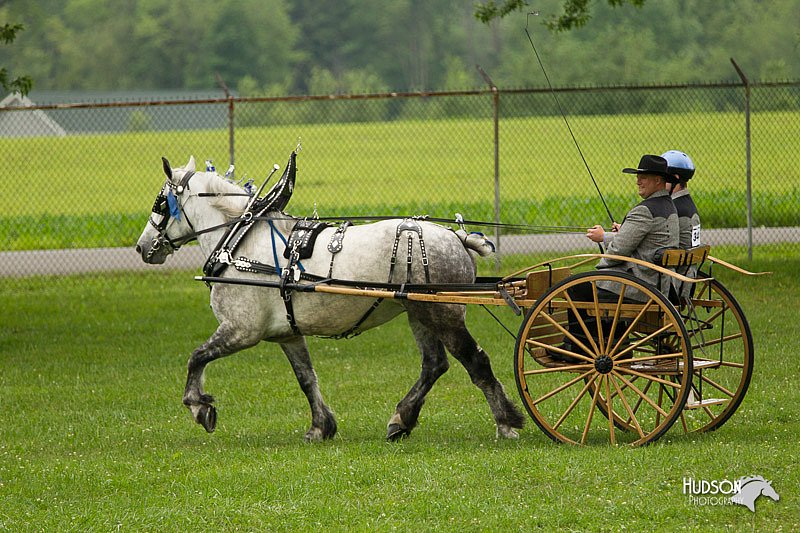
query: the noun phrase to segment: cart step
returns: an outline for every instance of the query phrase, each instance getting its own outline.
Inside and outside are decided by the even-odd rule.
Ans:
[[[685,409],[697,409],[708,406],[713,405],[720,405],[724,404],[729,400],[723,399],[716,399],[711,398],[698,401],[694,401],[690,403],[688,400],[685,405]]]

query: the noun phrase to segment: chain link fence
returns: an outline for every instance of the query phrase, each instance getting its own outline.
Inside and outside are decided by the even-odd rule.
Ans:
[[[641,155],[679,149],[690,154],[698,169],[690,187],[701,214],[705,241],[754,247],[773,242],[795,253],[800,236],[800,170],[793,157],[800,143],[800,81],[756,85],[718,84],[659,87],[603,87],[548,90],[534,89],[460,91],[456,92],[273,98],[215,98],[188,100],[54,104],[9,97],[0,108],[0,243],[0,276],[23,276],[144,267],[133,250],[163,179],[161,156],[180,167],[193,155],[201,168],[205,159],[213,160],[220,175],[233,163],[235,179],[260,185],[276,162],[283,166],[290,152],[300,143],[296,191],[287,210],[297,216],[427,215],[452,219],[457,211],[469,220],[529,225],[529,229],[470,228],[493,235],[502,258],[516,253],[593,251],[581,228],[618,221],[639,200],[630,177],[619,172],[623,167],[636,165]],[[200,267],[196,250],[182,253],[188,260],[169,261],[167,265]]]

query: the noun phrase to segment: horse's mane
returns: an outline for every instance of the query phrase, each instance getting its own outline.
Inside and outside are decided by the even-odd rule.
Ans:
[[[246,194],[243,188],[221,177],[215,173],[205,173],[208,177],[208,193],[220,194],[216,196],[209,197],[209,204],[222,212],[229,218],[234,218],[242,215],[246,207],[250,197],[241,195]]]
[[[753,476],[745,477],[740,479],[740,485],[743,487],[749,483],[755,481],[759,481],[767,483],[769,483],[768,481],[763,478],[764,477],[759,475],[757,476]]]

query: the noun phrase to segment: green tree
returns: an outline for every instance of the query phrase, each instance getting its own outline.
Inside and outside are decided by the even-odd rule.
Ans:
[[[563,0],[562,13],[558,15],[552,15],[546,23],[549,28],[560,31],[583,27],[591,17],[590,0]],[[521,11],[529,5],[528,0],[502,0],[498,3],[492,0],[476,5],[475,16],[482,22],[487,23],[495,19],[504,17],[512,13]],[[640,7],[644,4],[645,0],[606,0],[610,6],[619,6],[627,3]]]
[[[19,92],[24,96],[29,92],[32,87],[32,81],[30,77],[26,76],[20,76],[15,78],[11,78],[9,73],[6,68],[0,67],[0,85],[6,91]],[[7,23],[0,27],[0,41],[4,44],[11,44],[16,38],[18,32],[24,30],[24,25],[20,24],[13,24]]]

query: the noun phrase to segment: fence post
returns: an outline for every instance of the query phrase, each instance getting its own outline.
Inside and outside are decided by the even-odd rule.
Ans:
[[[234,165],[235,154],[234,145],[234,99],[227,86],[224,81],[218,73],[214,73],[218,83],[224,92],[228,103],[228,120],[229,142],[229,164]]]
[[[500,185],[499,162],[499,90],[485,71],[478,65],[475,66],[492,91],[493,103],[494,148],[494,221],[495,225],[494,234],[494,238],[496,245],[495,264],[495,268],[499,270],[501,256],[500,235]]]
[[[747,217],[748,251],[748,259],[752,261],[753,250],[752,229],[753,229],[752,206],[751,173],[751,142],[750,119],[750,87],[749,80],[734,59],[730,58],[732,64],[743,83],[745,88],[745,133],[746,155],[746,195]]]

